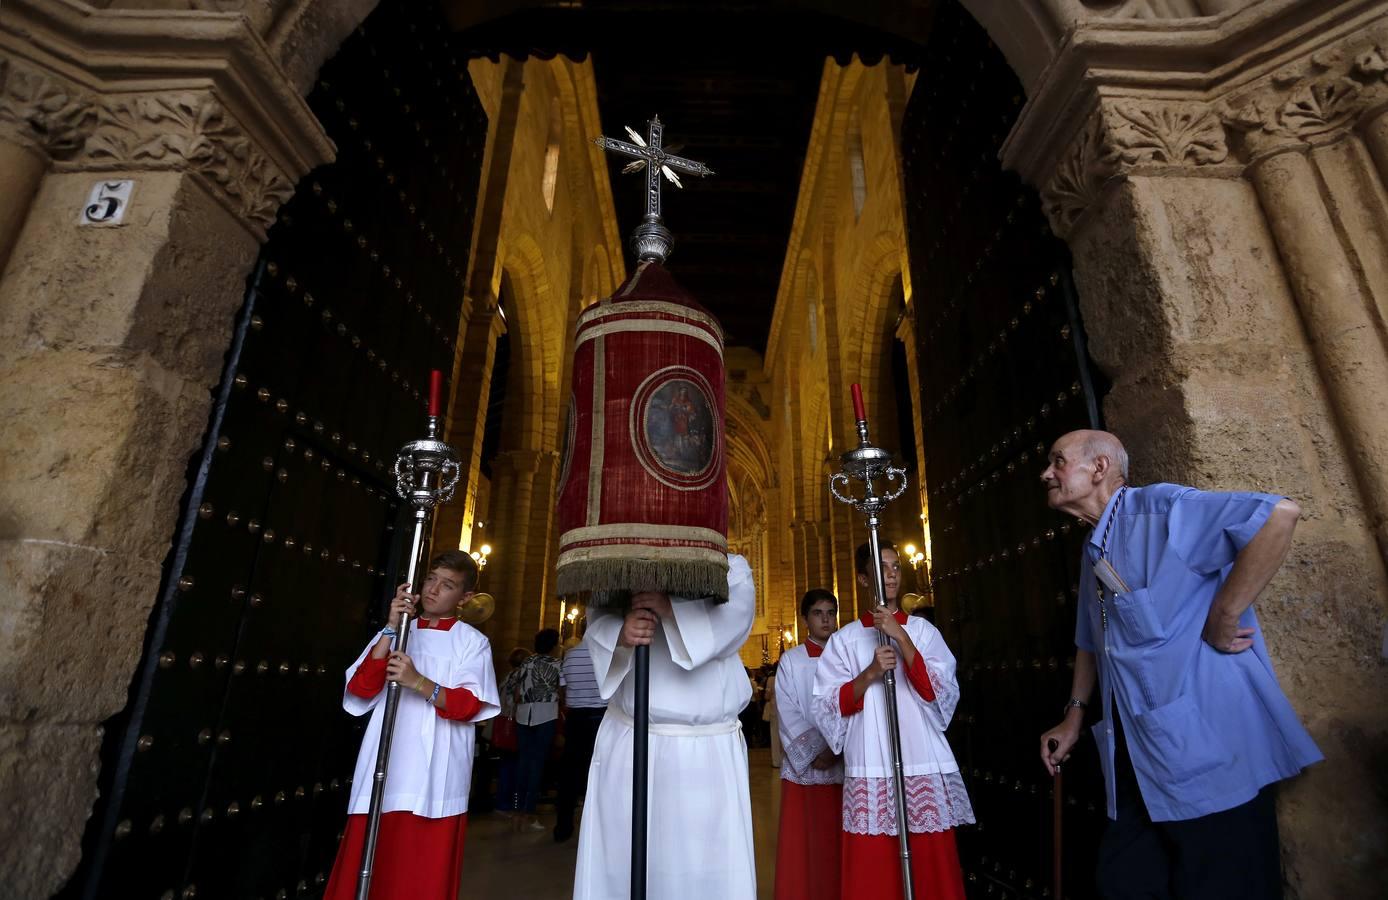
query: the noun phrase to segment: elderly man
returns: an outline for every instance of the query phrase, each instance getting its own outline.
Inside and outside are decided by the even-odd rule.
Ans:
[[[1323,758],[1278,686],[1252,604],[1284,562],[1300,512],[1293,500],[1260,493],[1211,493],[1171,484],[1128,486],[1126,450],[1114,435],[1096,430],[1066,433],[1053,446],[1043,475],[1049,506],[1094,526],[1081,561],[1073,687],[1061,724],[1041,736],[1041,757],[1052,774],[1075,746],[1097,673],[1101,687],[1099,721],[1094,727],[1107,792],[1109,824],[1100,846],[1097,878],[1105,898],[1279,898],[1282,892],[1273,785]]]

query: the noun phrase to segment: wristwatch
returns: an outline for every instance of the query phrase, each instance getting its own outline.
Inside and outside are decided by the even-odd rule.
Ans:
[[[1063,713],[1065,715],[1073,708],[1077,708],[1083,710],[1087,708],[1087,703],[1077,698],[1072,697],[1068,701],[1065,706]]]

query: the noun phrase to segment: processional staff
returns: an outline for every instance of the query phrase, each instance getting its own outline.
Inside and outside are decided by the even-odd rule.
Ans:
[[[683,187],[676,171],[701,177],[715,174],[708,166],[667,152],[663,147],[663,126],[658,116],[648,123],[647,137],[643,139],[633,128],[625,127],[631,142],[604,137],[595,138],[596,145],[631,158],[633,162],[624,167],[623,173],[646,170],[646,210],[641,223],[632,233],[632,248],[639,261],[664,262],[673,247],[673,237],[661,220],[661,176],[677,187]],[[649,645],[639,645],[634,652],[633,778],[632,811],[631,900],[642,900],[646,897],[649,739]]]
[[[871,559],[875,561],[873,582],[877,606],[885,606],[886,596],[880,557],[879,530],[881,509],[904,492],[907,485],[905,470],[894,465],[888,452],[871,444],[861,388],[856,382],[851,387],[857,430],[860,442],[858,447],[841,455],[842,472],[830,475],[829,487],[833,497],[865,514]],[[914,899],[904,772],[897,702],[895,670],[887,670],[883,676],[892,765],[894,797],[904,900]],[[862,482],[863,497],[854,496],[851,481]],[[879,647],[888,645],[888,638],[879,630],[877,638]],[[876,483],[879,479],[882,483],[880,494]]]
[[[418,590],[428,559],[433,509],[452,498],[459,476],[459,458],[455,449],[439,439],[442,372],[434,369],[431,373],[426,438],[406,443],[397,454],[395,470],[397,494],[412,507],[406,580],[412,590]],[[387,685],[386,706],[381,729],[371,792],[367,827],[356,891],[356,900],[368,900],[379,832],[393,732],[401,694],[400,683],[391,680]],[[391,650],[407,653],[410,632],[410,615],[404,614]]]

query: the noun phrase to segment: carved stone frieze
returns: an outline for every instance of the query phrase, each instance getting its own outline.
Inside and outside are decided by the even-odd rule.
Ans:
[[[1358,35],[1280,71],[1221,103],[1220,116],[1228,127],[1242,136],[1237,148],[1244,162],[1280,149],[1334,141],[1356,125],[1363,112],[1388,102],[1388,32],[1380,31],[1370,36]]]
[[[1228,156],[1224,130],[1219,119],[1207,105],[1196,103],[1151,103],[1131,100],[1116,102],[1106,107],[1112,146],[1122,162],[1130,166],[1152,163],[1174,165],[1206,165],[1224,162]]]
[[[34,146],[49,156],[62,159],[76,154],[81,150],[97,119],[91,101],[83,93],[61,81],[4,56],[0,56],[0,131],[20,142]]]
[[[125,168],[173,168],[194,170],[206,178],[241,216],[264,229],[270,227],[280,206],[293,194],[293,183],[249,138],[241,126],[209,92],[172,92],[106,97],[99,107],[97,128],[86,144],[85,158],[95,165]]]
[[[1101,102],[1061,160],[1051,180],[1042,191],[1043,207],[1056,234],[1065,236],[1111,178],[1141,167],[1197,167],[1224,163],[1229,154],[1222,122],[1212,109],[1204,103],[1125,99]]]
[[[1084,127],[1068,153],[1058,166],[1052,180],[1041,192],[1043,209],[1056,233],[1063,236],[1069,233],[1075,222],[1095,199],[1108,179],[1118,172],[1117,154],[1108,145],[1108,134],[1101,114],[1096,113]]]

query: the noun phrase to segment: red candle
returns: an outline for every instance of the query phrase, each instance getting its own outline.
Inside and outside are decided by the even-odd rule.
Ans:
[[[851,384],[851,391],[855,417],[857,421],[862,422],[866,421],[866,416],[865,409],[861,387],[858,383]]]
[[[432,370],[430,376],[428,415],[431,417],[436,417],[440,415],[440,406],[442,383],[442,372],[439,370]]]

